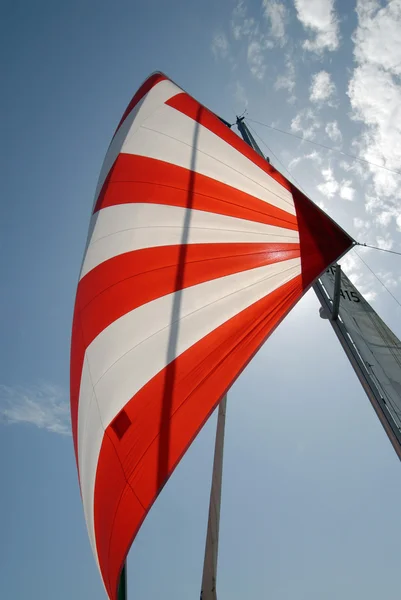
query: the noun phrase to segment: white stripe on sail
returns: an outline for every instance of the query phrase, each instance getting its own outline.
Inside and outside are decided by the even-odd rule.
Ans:
[[[168,357],[172,315],[176,294],[169,294],[139,307],[117,320],[104,330],[88,347],[83,370],[78,413],[78,455],[82,495],[92,546],[94,541],[93,511],[95,478],[98,458],[103,438],[100,422],[106,428],[131,398],[151,379],[171,361],[225,322],[292,279],[301,273],[300,259],[298,258],[205,282],[180,291],[180,317],[174,355]],[[92,387],[86,384],[90,379],[94,385],[96,397],[91,403]]]
[[[182,113],[171,107],[164,105],[151,115],[141,127],[129,133],[121,151],[125,153],[146,156],[164,161],[196,172],[205,175],[260,199],[286,211],[294,216],[295,212],[292,194],[273,178],[232,146],[208,129]],[[196,142],[196,151],[192,148]]]
[[[127,137],[135,132],[146,120],[149,116],[163,106],[165,102],[182,91],[177,85],[168,80],[163,80],[154,86],[138,103],[129,114],[119,128],[111,142],[110,146],[106,154],[99,177],[95,195],[95,203],[105,180],[121,149]]]
[[[144,248],[181,244],[184,236],[184,225],[189,226],[188,234],[185,239],[186,243],[299,243],[299,233],[296,231],[237,218],[203,211],[159,204],[122,204],[103,209],[92,217],[93,225],[91,238],[81,272],[81,278],[98,265],[111,258],[123,253]]]

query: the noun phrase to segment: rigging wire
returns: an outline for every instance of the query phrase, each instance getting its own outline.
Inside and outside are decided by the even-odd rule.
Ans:
[[[362,262],[369,270],[373,275],[386,290],[392,297],[401,308],[401,303],[394,295],[379,277],[371,268],[359,254],[355,250],[355,253]]]
[[[300,183],[284,164],[267,144],[250,125],[249,128],[253,133],[273,156],[274,156],[277,161],[287,173],[292,180],[296,183],[302,192],[306,195],[307,195]]]
[[[382,165],[377,164],[352,154],[348,153],[336,148],[328,146],[324,144],[308,139],[303,136],[298,135],[264,123],[257,121],[248,118],[248,120],[259,125],[266,127],[273,130],[295,138],[326,149],[328,150],[337,152],[347,157],[385,170],[394,174],[401,175],[401,172]]]
[[[249,128],[253,133],[260,141],[266,148],[275,158],[277,161],[294,181],[305,195],[307,195],[305,191],[302,187],[300,183],[283,163],[273,151],[250,125]],[[356,245],[381,251],[401,256],[401,252],[396,251],[378,247],[364,243],[356,242]]]
[[[275,158],[288,174],[295,182],[302,191],[306,194],[301,185],[291,173],[289,170],[266,143],[250,125],[249,128],[252,132]],[[379,277],[369,266],[362,258],[357,252],[355,252],[358,257],[365,265],[373,275],[392,297],[396,301],[399,306],[401,306],[401,304],[399,301]],[[394,254],[401,256],[401,252],[393,251],[363,243],[356,242],[355,245],[374,249]]]
[[[369,245],[365,243],[360,243],[356,242],[356,245],[364,247],[382,251],[385,252],[401,256],[401,252],[391,250],[383,248],[370,245]]]

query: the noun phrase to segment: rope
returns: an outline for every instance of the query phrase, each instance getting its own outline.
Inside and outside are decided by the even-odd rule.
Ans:
[[[252,132],[275,158],[288,174],[295,182],[301,190],[305,193],[301,185],[277,156],[266,143],[250,125],[249,128]],[[358,257],[369,270],[373,275],[386,290],[397,303],[400,307],[401,304],[397,298],[393,294],[384,283],[369,266],[356,251],[356,254]],[[363,243],[355,242],[355,245],[383,251],[393,254],[401,256],[401,252],[394,251],[370,245]],[[283,133],[288,133],[288,135],[294,135],[289,133],[275,128],[267,125],[265,126]],[[249,119],[247,120],[257,123],[259,122]],[[298,136],[294,136],[300,139],[305,139]],[[329,148],[323,145],[315,143],[324,147]],[[259,123],[260,125],[264,125],[263,123]]]
[[[305,191],[302,187],[300,183],[284,164],[267,144],[250,125],[249,128],[260,141],[266,148],[275,158],[277,161],[288,174],[291,179],[296,183],[301,191],[306,195],[307,195]]]
[[[356,251],[355,252],[358,257],[369,270],[373,275],[386,290],[392,297],[401,308],[401,304],[400,302],[393,294],[379,277],[371,268],[362,258]]]
[[[253,120],[248,118],[248,122],[249,121],[268,128],[281,133],[309,143],[324,148],[328,150],[337,152],[347,157],[385,170],[394,174],[401,175],[401,172],[387,167],[383,165],[380,165],[346,152],[306,138],[302,136],[286,131],[258,121]]]
[[[401,252],[391,250],[374,246],[366,244],[367,243],[360,243],[356,242],[356,245],[373,249],[378,250],[389,253],[401,256]]]

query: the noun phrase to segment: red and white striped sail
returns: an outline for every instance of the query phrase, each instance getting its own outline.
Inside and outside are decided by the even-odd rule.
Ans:
[[[71,406],[73,433],[83,503],[90,540],[109,598],[115,599],[120,570],[130,546],[146,514],[174,468],[217,404],[261,345],[316,278],[353,244],[351,238],[217,118],[162,74],[154,74],[143,84],[126,110],[109,147],[100,176],[76,300],[72,337],[71,366]]]

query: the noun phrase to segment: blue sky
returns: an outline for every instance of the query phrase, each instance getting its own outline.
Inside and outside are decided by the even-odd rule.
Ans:
[[[1,198],[1,249],[0,462],[2,478],[0,564],[0,597],[75,600],[105,597],[85,529],[68,421],[69,349],[73,302],[97,178],[110,138],[131,95],[154,69],[164,71],[196,98],[230,121],[246,108],[249,119],[283,129],[387,167],[390,171],[356,161],[248,121],[270,149],[273,165],[288,168],[307,194],[360,241],[401,251],[400,176],[391,171],[401,171],[401,41],[401,2],[334,0],[255,0],[112,2],[24,2],[2,2],[1,53],[3,60],[3,188]],[[401,563],[400,464],[327,322],[319,319],[317,300],[309,293],[278,329],[235,384],[228,403],[218,588],[220,599],[260,598],[324,600],[396,598]],[[192,446],[146,520],[129,556],[129,592],[131,598],[179,600],[199,596],[213,449],[213,418]],[[399,337],[401,309],[353,253],[344,261],[344,268]],[[395,296],[401,298],[400,257],[360,249],[363,259],[378,273]]]

